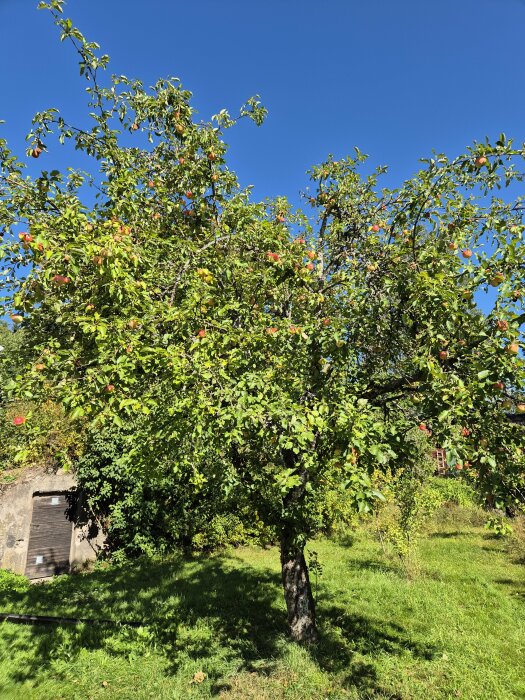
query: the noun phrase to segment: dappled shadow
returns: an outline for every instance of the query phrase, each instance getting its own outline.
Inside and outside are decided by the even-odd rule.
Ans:
[[[404,629],[395,623],[381,619],[376,620],[357,614],[352,614],[337,605],[326,605],[320,611],[319,619],[322,636],[317,648],[312,650],[312,655],[325,671],[337,674],[344,674],[343,686],[347,688],[353,687],[364,693],[363,697],[374,697],[378,693],[383,698],[397,700],[399,696],[390,694],[380,686],[375,666],[362,660],[363,656],[376,657],[381,654],[404,655],[408,652],[416,659],[432,660],[437,653],[437,649],[431,645],[415,642],[409,637]]]
[[[393,573],[397,575],[403,575],[402,569],[395,563],[390,563],[383,559],[375,559],[369,558],[367,559],[350,559],[348,562],[348,567],[354,571],[371,571],[375,573]]]
[[[0,611],[108,619],[108,609],[117,625],[45,626],[31,627],[31,634],[18,635],[17,626],[4,623],[2,628],[16,651],[27,654],[31,651],[34,660],[18,670],[15,680],[19,682],[37,677],[66,646],[68,656],[74,656],[84,648],[108,648],[108,643],[126,622],[140,622],[151,629],[153,639],[166,655],[169,673],[176,670],[178,652],[182,646],[186,655],[195,658],[208,656],[213,645],[223,645],[231,656],[241,656],[247,664],[252,659],[275,655],[277,638],[285,633],[285,615],[276,604],[279,580],[274,572],[267,570],[252,570],[240,563],[235,568],[231,559],[203,556],[192,559],[174,557],[166,562],[144,560],[123,566],[97,570],[89,574],[60,577],[49,583],[29,586],[25,590],[0,592]],[[213,638],[204,634],[187,634],[188,628],[197,627],[204,617],[211,624]],[[125,632],[132,645],[134,636],[131,629]]]
[[[415,658],[427,660],[431,660],[437,652],[433,646],[412,641],[403,628],[395,623],[382,620],[375,620],[356,614],[350,614],[344,608],[337,606],[332,606],[322,610],[321,623],[323,635],[317,651],[316,656],[321,666],[327,670],[338,672],[344,670],[348,655],[357,652],[362,655],[370,655],[374,656],[380,653],[386,653],[394,655],[409,653]]]
[[[525,586],[522,580],[518,580],[512,579],[505,578],[501,579],[495,579],[494,583],[505,586],[507,586],[513,589],[510,594],[513,598],[517,598],[525,602]]]
[[[143,559],[131,564],[97,569],[91,573],[60,577],[49,583],[28,586],[19,590],[0,591],[0,611],[107,619],[109,609],[117,625],[83,625],[79,627],[31,627],[22,635],[18,626],[3,622],[2,634],[12,653],[28,660],[14,671],[11,680],[18,683],[39,680],[57,659],[74,659],[82,649],[102,649],[111,654],[125,654],[137,650],[134,646],[142,633],[164,653],[166,674],[175,674],[181,657],[206,660],[219,653],[224,660],[233,659],[239,669],[266,675],[271,673],[283,649],[282,641],[286,633],[286,619],[278,572],[269,569],[250,567],[235,557],[202,555],[191,558],[175,556],[163,561]],[[432,659],[434,649],[413,642],[402,628],[392,623],[351,614],[325,594],[318,610],[321,639],[320,644],[308,648],[308,652],[324,671],[345,675],[345,686],[358,688],[372,697],[381,692],[374,666],[355,656],[387,654],[398,655],[409,653],[418,658]],[[228,681],[211,671],[210,678],[217,693],[227,687]],[[142,622],[144,627],[137,630],[120,626],[127,621]],[[377,570],[376,561],[351,563]]]
[[[440,531],[429,533],[427,536],[431,539],[454,539],[459,538],[463,539],[468,538],[475,538],[479,537],[479,533],[468,532],[456,530],[457,531],[440,532]]]

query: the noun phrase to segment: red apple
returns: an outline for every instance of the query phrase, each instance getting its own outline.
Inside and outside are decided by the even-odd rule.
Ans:
[[[187,199],[193,199],[194,195],[192,191],[188,190],[185,194]]]
[[[472,251],[468,249],[466,249],[462,251],[462,253],[463,257],[468,259],[472,257]]]
[[[212,161],[212,162],[216,161],[217,157],[217,156],[214,152],[210,152],[208,155],[208,160]]]
[[[315,265],[311,262],[310,262],[306,264],[306,269],[308,269],[310,271],[314,270]]]
[[[309,260],[314,260],[316,256],[316,255],[315,251],[311,250],[309,251],[307,251],[306,256],[307,256]]]
[[[35,147],[31,152],[31,156],[36,159],[37,158],[39,157],[42,152],[42,149],[39,147]]]
[[[15,416],[12,421],[12,422],[15,426],[19,426],[24,424],[26,421],[26,417],[24,416]]]
[[[131,125],[131,130],[134,131],[138,130],[139,129],[139,125],[135,122]]]
[[[461,434],[463,437],[467,437],[469,436],[471,431],[467,428],[466,427],[462,428]]]
[[[45,365],[42,363],[38,363],[35,365],[35,369],[38,371],[43,371],[45,369]]]
[[[266,329],[266,333],[270,335],[273,335],[277,333],[278,332],[278,328],[274,327],[270,327]]]
[[[326,318],[322,319],[322,324],[325,326],[329,326],[331,323],[331,319],[329,318]]]
[[[379,225],[375,224],[373,226],[372,224],[371,230],[374,232],[379,232],[380,228]]]
[[[481,167],[487,163],[487,158],[483,155],[479,155],[475,160],[475,166],[479,168],[480,167]]]
[[[14,314],[10,317],[14,324],[18,324],[22,323],[24,317],[18,314]]]
[[[107,393],[111,393],[114,392],[115,386],[111,384],[107,384],[109,385],[106,385],[105,390]]]
[[[197,334],[199,338],[204,338],[206,335],[206,330],[204,329],[200,329]]]
[[[457,250],[458,246],[455,242],[451,242],[448,244],[448,248],[453,251]]]
[[[70,282],[70,278],[66,276],[60,275],[56,275],[51,278],[54,283],[60,286],[67,284]]]
[[[507,330],[508,328],[508,322],[504,320],[498,320],[496,325],[497,325],[498,330],[502,331],[502,332]]]
[[[503,391],[505,387],[505,385],[503,382],[499,381],[492,383],[492,387],[496,390],[499,391]]]
[[[446,360],[448,357],[448,352],[445,350],[441,350],[439,353],[439,358],[442,360]]]
[[[506,352],[510,354],[514,355],[518,354],[519,350],[519,344],[515,342],[513,342],[506,346]]]
[[[155,183],[154,181],[150,179],[148,182],[148,186],[149,188],[153,188],[155,187]]]
[[[217,173],[213,173],[211,177],[211,179],[213,182],[217,182],[219,178],[219,174]]]

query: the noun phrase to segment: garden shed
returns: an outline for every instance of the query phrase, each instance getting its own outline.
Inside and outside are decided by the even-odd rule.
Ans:
[[[95,558],[103,543],[101,537],[83,515],[81,494],[77,490],[74,475],[63,470],[52,471],[36,468],[22,471],[13,482],[0,485],[0,567],[26,576],[33,580],[67,572]]]

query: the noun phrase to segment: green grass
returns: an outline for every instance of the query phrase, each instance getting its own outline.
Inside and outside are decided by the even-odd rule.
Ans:
[[[25,700],[163,698],[217,698],[258,700],[344,698],[506,700],[525,697],[525,579],[523,565],[514,561],[503,542],[493,538],[464,511],[457,509],[439,515],[420,547],[420,573],[409,580],[395,560],[385,557],[377,542],[364,529],[358,532],[351,547],[324,540],[314,544],[324,571],[318,587],[318,616],[323,639],[317,648],[302,648],[287,641],[276,550],[244,548],[223,554],[186,559],[177,555],[162,561],[144,560],[30,586],[8,577],[0,578],[0,611],[144,621],[140,629],[97,625],[63,628],[0,624],[0,698]],[[191,682],[196,672],[207,674],[203,683]]]

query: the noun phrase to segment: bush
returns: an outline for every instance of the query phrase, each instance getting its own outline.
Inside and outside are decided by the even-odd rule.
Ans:
[[[229,513],[215,515],[208,524],[204,524],[201,530],[195,533],[192,539],[192,547],[197,550],[211,550],[226,546],[240,546],[252,544],[264,545],[275,541],[274,532],[257,519],[251,525],[247,525],[248,517],[243,520],[240,516]]]
[[[25,576],[13,573],[9,570],[0,569],[0,592],[22,592],[27,591],[31,584]]]
[[[479,497],[475,490],[468,484],[460,478],[452,478],[432,477],[428,483],[428,488],[437,494],[441,500],[441,504],[454,504],[462,507],[479,506]]]
[[[208,550],[224,546],[274,541],[273,532],[262,524],[257,514],[248,508],[234,488],[221,496],[220,487],[210,478],[197,486],[181,478],[178,465],[163,464],[160,470],[152,463],[148,469],[140,469],[134,461],[133,452],[141,426],[137,423],[121,428],[113,426],[88,432],[85,452],[79,460],[76,469],[78,484],[84,495],[86,514],[98,521],[106,536],[107,552],[116,557],[147,555],[170,552],[178,548]]]
[[[505,517],[495,515],[488,518],[485,524],[485,528],[489,530],[493,533],[495,537],[502,539],[508,537],[513,534],[513,528],[507,521]]]

